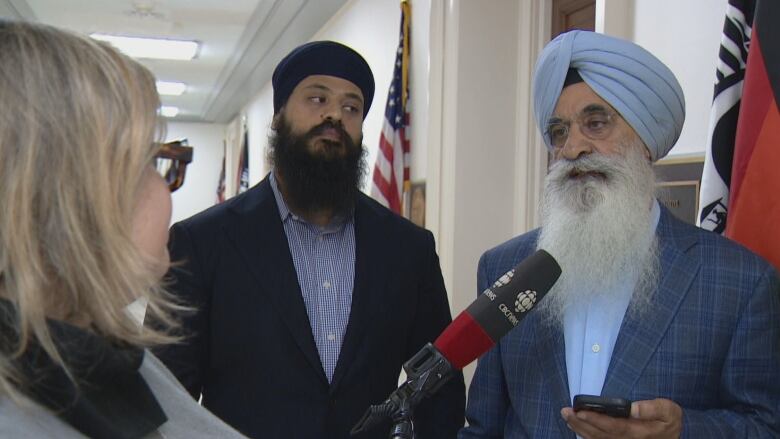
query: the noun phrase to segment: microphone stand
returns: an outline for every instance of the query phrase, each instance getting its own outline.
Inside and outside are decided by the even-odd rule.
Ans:
[[[372,428],[389,417],[393,424],[389,435],[389,439],[414,439],[414,431],[412,418],[414,410],[422,399],[436,392],[450,377],[453,369],[449,361],[430,342],[402,366],[407,375],[407,380],[392,393],[387,400],[380,404],[371,406],[351,431],[352,436]]]

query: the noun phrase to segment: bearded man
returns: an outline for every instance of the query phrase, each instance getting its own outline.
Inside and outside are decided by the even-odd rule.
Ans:
[[[520,236],[484,253],[479,264],[479,291],[538,248],[545,249],[559,261],[563,275],[534,312],[480,361],[469,393],[467,416],[469,426],[460,433],[459,438],[736,438],[767,438],[780,436],[780,293],[776,271],[762,259],[729,240],[679,221],[655,199],[652,163],[667,154],[680,135],[684,118],[684,95],[672,72],[650,53],[630,42],[590,32],[572,31],[555,38],[543,51],[536,65],[533,88],[536,119],[554,158],[544,186],[541,228]],[[573,397],[579,393],[632,400],[629,418],[612,417],[595,411],[572,410]]]
[[[184,319],[185,343],[159,351],[161,358],[195,398],[202,397],[203,405],[247,436],[261,438],[345,438],[370,405],[382,402],[397,387],[401,365],[434,338],[452,321],[432,234],[387,210],[358,190],[365,171],[361,128],[374,94],[374,79],[368,64],[357,52],[337,42],[317,41],[296,48],[277,65],[272,78],[274,109],[269,157],[274,167],[269,176],[245,193],[171,227],[170,257],[182,263],[171,271],[173,292],[196,311]],[[454,438],[464,419],[465,395],[462,374],[445,385],[437,396],[423,402],[415,412],[417,438]],[[356,438],[387,438],[389,423]]]

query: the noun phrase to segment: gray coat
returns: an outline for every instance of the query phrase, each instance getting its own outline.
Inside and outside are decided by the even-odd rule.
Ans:
[[[245,438],[197,403],[168,370],[154,355],[146,351],[139,371],[157,399],[168,419],[157,431],[147,436],[148,439]],[[46,408],[27,399],[27,404],[17,405],[7,397],[0,396],[0,439],[50,438],[67,439],[84,438],[85,436],[58,418]]]

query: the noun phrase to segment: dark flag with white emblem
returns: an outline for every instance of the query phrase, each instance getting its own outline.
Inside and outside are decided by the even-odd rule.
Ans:
[[[388,94],[384,121],[380,137],[378,153],[373,173],[371,195],[379,202],[397,213],[402,214],[402,202],[404,193],[408,192],[410,183],[410,144],[408,136],[410,115],[407,110],[408,94],[408,82],[410,43],[410,26],[411,12],[409,3],[404,0],[400,3],[402,11],[400,36],[393,75]]]
[[[754,2],[754,19],[747,32],[749,52],[744,67],[738,116],[731,150],[727,151],[725,138],[719,149],[714,139],[707,159],[717,165],[720,157],[728,157],[729,166],[723,180],[727,195],[714,199],[703,198],[707,189],[703,178],[701,226],[721,232],[744,245],[765,258],[780,269],[780,235],[777,231],[780,223],[780,113],[778,106],[780,99],[780,29],[777,25],[780,20],[780,4],[775,0],[757,0],[753,2],[737,2],[733,0],[729,3],[742,3],[744,17],[750,12],[747,8]],[[713,137],[719,133],[716,124]],[[716,86],[716,103],[718,100],[718,86]],[[705,176],[709,167],[705,161]],[[707,227],[711,223],[717,227]],[[723,170],[716,166],[719,173]]]
[[[755,0],[729,0],[724,26],[717,67],[713,103],[710,116],[710,128],[700,192],[698,221],[701,227],[721,234],[725,231],[729,197],[729,191],[737,125],[754,15]]]

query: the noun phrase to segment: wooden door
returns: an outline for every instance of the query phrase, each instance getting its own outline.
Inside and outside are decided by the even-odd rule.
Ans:
[[[592,31],[595,30],[595,0],[553,0],[552,11],[552,33],[551,38],[554,38],[561,33],[574,29],[588,30]]]

